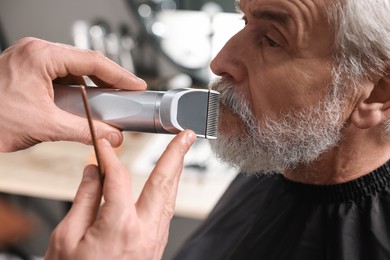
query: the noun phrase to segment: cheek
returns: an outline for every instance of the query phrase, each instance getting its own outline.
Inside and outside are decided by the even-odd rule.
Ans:
[[[287,83],[286,83],[285,79],[281,79],[280,75],[274,78],[272,74],[268,74],[263,77],[259,77],[250,81],[248,89],[247,99],[255,117],[258,119],[261,119],[265,116],[273,118],[278,115],[280,111],[287,107],[291,107],[291,103],[297,93],[290,88],[286,87]]]
[[[265,114],[268,117],[278,117],[281,112],[293,109],[300,109],[317,104],[324,97],[331,82],[331,74],[327,72],[309,73],[308,70],[304,71],[300,68],[289,65],[289,66],[274,68],[268,68],[257,74],[253,71],[249,84],[249,94],[251,103],[255,116],[260,120]]]

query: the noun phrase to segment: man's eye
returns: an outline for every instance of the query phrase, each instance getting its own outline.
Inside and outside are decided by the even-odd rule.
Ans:
[[[242,17],[242,21],[243,20],[245,25],[249,24],[248,23],[248,21],[245,15]]]
[[[273,39],[266,35],[264,35],[263,40],[263,42],[264,40],[266,44],[271,47],[280,47],[280,45],[275,41]]]

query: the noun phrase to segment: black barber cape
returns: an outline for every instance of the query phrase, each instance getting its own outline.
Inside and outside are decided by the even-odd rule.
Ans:
[[[390,259],[390,164],[388,163],[373,172],[356,180],[341,184],[333,185],[310,185],[293,182],[288,180],[279,174],[263,176],[250,175],[252,176],[238,175],[209,216],[193,236],[187,241],[174,259],[179,260],[209,260],[226,259],[243,260],[249,259],[264,260],[337,260],[341,259],[360,260]]]

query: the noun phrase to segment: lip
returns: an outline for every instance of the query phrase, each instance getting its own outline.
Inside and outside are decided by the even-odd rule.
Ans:
[[[220,108],[219,108],[221,112],[225,112],[226,110],[232,112],[230,113],[234,113],[222,102],[220,102]]]
[[[222,103],[220,103],[220,115],[222,115],[222,114],[226,116],[226,114],[229,114],[234,117],[241,120],[241,117],[236,113],[229,108],[229,107]]]
[[[230,106],[226,104],[224,99],[222,98],[220,98],[220,108],[222,108],[222,107],[231,111],[230,107],[228,107]],[[221,94],[222,96],[222,92],[220,92]]]
[[[222,103],[220,103],[220,107],[219,122],[218,130],[220,134],[224,134],[226,136],[237,136],[237,134],[241,134],[241,133],[246,130],[243,129],[244,124],[242,119],[228,107]]]
[[[223,102],[220,102],[220,113],[224,113],[228,112],[234,115],[239,118],[240,118],[240,115],[232,110],[230,107]]]

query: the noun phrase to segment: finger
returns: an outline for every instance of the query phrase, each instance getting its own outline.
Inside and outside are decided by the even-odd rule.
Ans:
[[[105,212],[104,212],[107,219],[121,219],[122,214],[133,214],[135,211],[134,206],[132,209],[133,202],[131,186],[131,180],[130,175],[120,161],[114,150],[106,140],[103,139],[98,141],[97,145],[100,152],[100,159],[105,177],[104,181],[103,194],[105,202],[104,207],[111,209]]]
[[[102,80],[95,76],[89,75],[89,79],[92,80],[93,83],[98,87],[108,88],[113,87],[109,84],[108,84]],[[135,90],[137,89],[132,89]]]
[[[82,85],[86,86],[86,83],[83,77],[77,76],[75,76],[70,74],[64,77],[60,77],[53,80],[53,84],[68,85]]]
[[[186,130],[176,136],[169,144],[157,163],[153,171],[147,181],[144,187],[137,204],[138,213],[141,219],[148,219],[149,222],[156,224],[154,228],[158,228],[162,214],[167,214],[171,215],[174,213],[167,211],[167,205],[172,205],[171,201],[176,199],[176,194],[174,190],[177,186],[179,180],[178,175],[180,175],[184,158],[185,155],[195,140],[195,134],[191,131]],[[169,219],[172,216],[168,216]]]
[[[174,181],[174,186],[170,195],[167,202],[167,213],[162,215],[161,221],[158,232],[158,236],[157,237],[158,241],[161,241],[160,247],[157,251],[156,249],[156,254],[155,259],[161,259],[167,245],[169,237],[169,231],[170,223],[172,219],[174,213],[179,182],[181,169],[180,170],[176,176],[177,180]]]
[[[52,117],[51,122],[56,122],[52,124],[53,128],[48,135],[49,135],[50,140],[54,141],[59,137],[61,137],[61,140],[68,141],[72,141],[79,142],[87,144],[92,144],[92,139],[88,122],[88,120],[86,119],[72,114],[55,107],[55,111],[49,115]],[[94,120],[94,126],[95,134],[97,139],[104,139],[108,140],[113,147],[117,147],[121,144],[123,140],[123,136],[121,131],[102,122]]]
[[[94,76],[105,82],[107,86],[112,86],[117,88],[133,90],[142,90],[146,89],[146,83],[144,81],[107,58],[99,52],[75,48],[76,47],[59,44],[53,46],[53,53],[61,53],[63,54],[57,57],[47,69],[51,78],[54,79],[60,76],[64,76],[70,74],[77,76],[82,76],[89,75]]]
[[[101,188],[101,184],[96,166],[92,165],[88,165],[84,170],[83,177],[70,210],[62,222],[62,228],[67,229],[69,234],[71,234],[73,239],[75,243],[82,239],[88,228],[93,225],[96,219],[101,200],[102,193]]]

